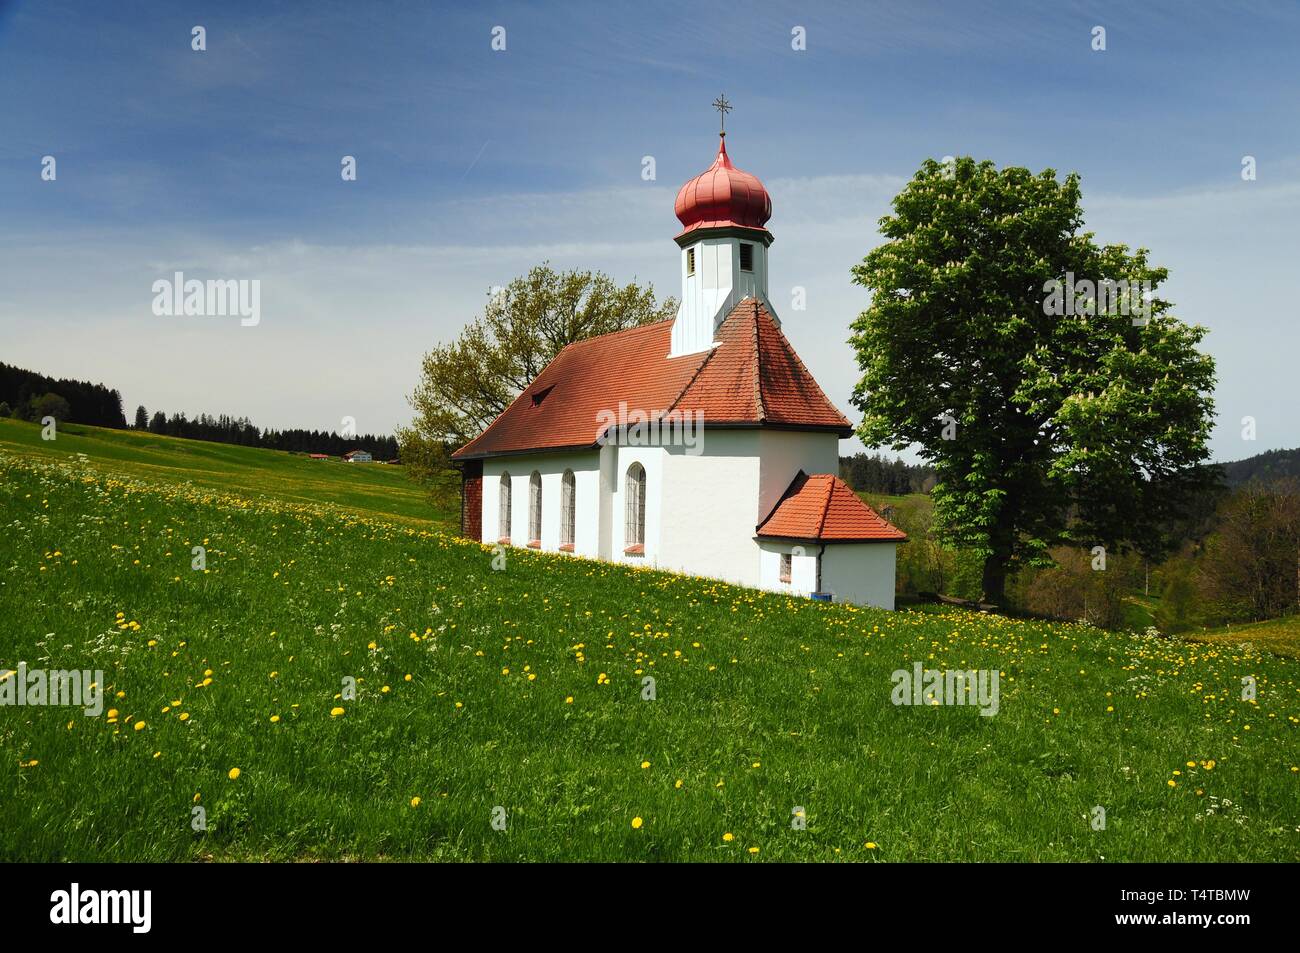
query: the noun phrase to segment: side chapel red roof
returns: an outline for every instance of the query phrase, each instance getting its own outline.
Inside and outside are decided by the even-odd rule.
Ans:
[[[800,471],[782,498],[758,528],[756,535],[760,537],[835,542],[903,542],[908,537],[865,504],[840,478],[830,474],[807,475]]]

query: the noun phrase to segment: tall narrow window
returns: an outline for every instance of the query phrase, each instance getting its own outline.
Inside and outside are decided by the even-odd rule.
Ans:
[[[694,275],[696,270],[696,250],[693,248],[689,248],[686,253],[686,269],[687,275]]]
[[[560,538],[560,549],[566,551],[573,551],[575,532],[575,497],[576,483],[574,473],[570,470],[565,470],[562,479],[562,493],[561,506],[562,518]]]
[[[529,486],[529,547],[540,548],[542,511],[542,482],[540,472],[534,471],[530,477]]]
[[[646,474],[643,466],[634,462],[627,470],[625,492],[626,500],[625,535],[624,540],[626,553],[636,555],[644,554],[645,527]]]
[[[498,531],[499,541],[509,543],[511,536],[511,476],[503,471],[499,479],[499,510]]]
[[[739,247],[740,267],[742,271],[749,272],[753,272],[753,245],[749,243],[741,243]]]
[[[780,581],[783,583],[790,583],[792,578],[792,554],[788,553],[782,553],[780,557]]]

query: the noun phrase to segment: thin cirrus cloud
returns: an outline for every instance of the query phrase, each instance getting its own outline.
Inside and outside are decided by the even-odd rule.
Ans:
[[[1087,221],[1102,240],[1147,247],[1172,274],[1166,290],[1181,317],[1211,329],[1206,345],[1219,363],[1217,459],[1300,444],[1288,355],[1297,351],[1293,226],[1300,201],[1300,145],[1291,107],[1300,91],[1291,63],[1300,34],[1300,13],[1283,5],[1070,3],[840,3],[803,10],[755,2],[737,19],[726,5],[671,3],[650,7],[393,5],[360,19],[353,4],[320,2],[309,9],[232,0],[212,9],[146,4],[0,3],[0,214],[0,325],[7,360],[53,374],[102,380],[121,389],[129,407],[246,414],[263,426],[335,427],[346,414],[367,430],[388,431],[405,422],[422,351],[455,335],[480,309],[487,291],[540,262],[607,271],[618,280],[652,282],[661,295],[678,293],[675,188],[710,163],[717,140],[709,101],[723,90],[737,106],[727,125],[733,161],[764,179],[774,199],[771,298],[793,343],[833,399],[847,412],[856,370],[847,328],[870,299],[849,271],[875,243],[890,200],[926,157],[969,154],[1003,164],[1081,172]],[[179,270],[193,277],[260,278],[263,323],[243,329],[236,319],[154,317],[151,282]],[[46,153],[59,157],[58,183],[41,183],[37,164]],[[208,26],[208,52],[189,50],[193,23]],[[509,52],[492,53],[489,30],[507,25]],[[357,156],[359,180],[340,182],[341,156]],[[1259,440],[1240,440],[1240,417],[1257,417]],[[1259,181],[1241,181],[1239,161],[1256,155]],[[1093,53],[1090,31],[1105,24],[1109,49]],[[805,28],[808,51],[790,49],[792,26]],[[642,180],[643,157],[655,157],[656,179]],[[807,311],[792,310],[794,287],[805,289]]]

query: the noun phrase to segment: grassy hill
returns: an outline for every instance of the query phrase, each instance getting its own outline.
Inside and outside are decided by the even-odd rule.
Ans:
[[[217,491],[267,497],[298,503],[332,503],[357,512],[388,516],[404,521],[451,526],[451,514],[434,512],[422,491],[408,480],[402,466],[374,464],[346,464],[339,461],[314,461],[304,456],[285,452],[74,424],[61,424],[55,440],[42,440],[40,425],[0,417],[0,451],[64,461],[81,454],[111,467],[116,472],[142,478],[185,483]]]
[[[101,668],[111,696],[97,718],[63,707],[0,708],[0,860],[135,860],[344,858],[479,860],[1300,860],[1300,662],[1236,646],[1175,641],[951,611],[890,613],[793,599],[670,574],[513,550],[496,572],[491,551],[419,524],[401,481],[317,484],[312,481],[386,481],[391,470],[249,457],[267,452],[87,431],[60,436],[56,453],[6,425],[0,432],[0,612],[0,667]],[[990,718],[969,707],[894,706],[892,674],[917,662],[932,668],[1000,670],[1000,710]],[[1257,680],[1257,702],[1240,701],[1244,676]],[[192,547],[206,547],[206,570],[191,569]],[[1106,829],[1089,826],[1094,806],[1106,808]],[[206,831],[193,830],[194,808],[206,811]],[[655,678],[655,700],[643,700],[645,676]],[[375,516],[384,504],[406,515]]]

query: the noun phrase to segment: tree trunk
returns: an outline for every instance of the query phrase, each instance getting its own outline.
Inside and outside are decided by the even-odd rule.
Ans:
[[[982,572],[982,601],[1001,607],[1005,600],[1005,586],[1009,553],[996,548],[995,551],[986,557]]]

